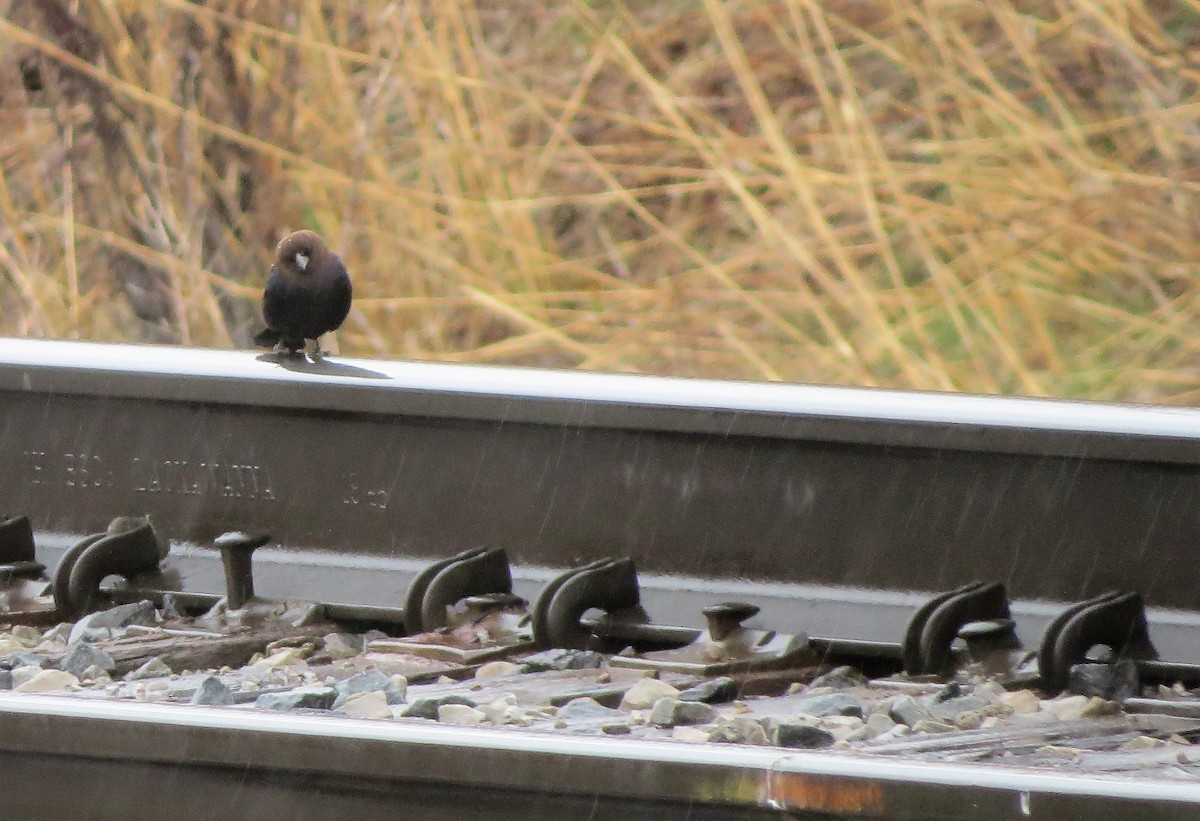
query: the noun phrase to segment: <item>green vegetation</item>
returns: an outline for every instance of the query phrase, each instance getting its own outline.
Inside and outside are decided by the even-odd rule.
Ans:
[[[1200,5],[1195,2],[886,0],[453,2],[225,0],[0,0],[0,333],[245,347],[274,243],[287,230],[312,227],[343,255],[356,281],[356,310],[338,337],[347,354],[849,384],[1196,403],[1200,393]]]

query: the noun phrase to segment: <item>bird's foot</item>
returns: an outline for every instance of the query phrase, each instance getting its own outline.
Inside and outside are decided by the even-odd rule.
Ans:
[[[306,346],[305,350],[308,356],[315,362],[319,361],[330,355],[329,351],[322,350],[319,339],[306,340]]]
[[[272,354],[276,354],[289,357],[294,357],[303,355],[297,348],[293,347],[282,341],[277,343],[272,350]]]

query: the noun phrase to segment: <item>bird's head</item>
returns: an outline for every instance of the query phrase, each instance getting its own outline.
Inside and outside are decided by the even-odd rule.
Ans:
[[[328,252],[321,237],[314,232],[307,230],[300,230],[287,235],[279,243],[276,250],[276,265],[286,273],[301,276],[313,270],[315,261]]]

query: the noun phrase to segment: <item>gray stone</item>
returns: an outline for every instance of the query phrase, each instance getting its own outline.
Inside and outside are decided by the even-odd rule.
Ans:
[[[960,713],[955,716],[952,723],[960,730],[965,730],[978,729],[982,724],[986,717],[984,713],[980,711],[969,710]]]
[[[754,745],[764,745],[768,743],[768,735],[761,722],[749,716],[735,716],[713,728],[709,735],[709,740],[718,743],[738,743]]]
[[[1134,661],[1126,659],[1113,664],[1095,663],[1074,664],[1070,669],[1068,691],[1073,694],[1121,702],[1137,694],[1139,687],[1138,671]]]
[[[583,650],[551,649],[527,657],[521,660],[526,672],[542,672],[600,668],[605,658],[602,654],[593,651]]]
[[[82,679],[84,670],[94,665],[108,673],[112,673],[116,667],[116,663],[109,654],[84,642],[80,642],[72,647],[58,666],[61,670],[69,672]]]
[[[169,666],[158,657],[154,657],[143,664],[135,670],[128,673],[124,676],[126,681],[135,681],[170,676],[173,672]]]
[[[329,709],[336,697],[336,692],[333,687],[319,686],[297,688],[283,693],[266,693],[258,696],[255,702],[256,707],[262,709],[285,711],[304,708],[315,709]]]
[[[807,724],[781,723],[776,730],[775,737],[775,744],[780,747],[810,749],[817,749],[830,747],[836,742],[833,735],[827,731]]]
[[[389,705],[404,703],[405,694],[390,677],[376,670],[359,673],[336,684],[335,688],[337,696],[333,705],[335,709],[341,706],[351,697],[362,693],[378,691],[383,692],[386,700]]]
[[[461,695],[452,694],[438,697],[427,697],[415,699],[401,714],[402,717],[413,717],[437,720],[439,707],[447,705],[459,705],[475,707],[477,703]]]
[[[606,707],[590,697],[581,697],[570,700],[557,710],[556,717],[561,720],[570,722],[575,721],[599,719],[622,720],[628,717],[622,711]]]
[[[739,694],[740,689],[734,679],[727,677],[721,677],[708,680],[680,692],[677,698],[681,701],[702,702],[708,704],[726,703],[735,700]]]
[[[200,682],[189,703],[201,705],[229,705],[234,703],[234,697],[230,689],[216,676],[207,676]]]
[[[991,705],[987,700],[975,695],[962,695],[939,701],[935,701],[928,709],[933,718],[942,721],[953,722],[960,714],[968,712],[982,712]]]
[[[12,667],[33,667],[44,668],[48,666],[48,657],[42,654],[27,652],[18,652],[12,654],[9,658]]]
[[[180,605],[177,594],[170,592],[164,592],[162,598],[162,615],[165,620],[172,620],[184,618],[186,615],[185,609]]]
[[[921,720],[927,720],[931,718],[931,713],[927,707],[909,696],[902,696],[893,703],[888,713],[889,717],[897,723],[911,727]]]
[[[963,690],[961,684],[956,681],[951,681],[942,687],[933,697],[934,703],[940,703],[963,696]]]
[[[68,642],[74,623],[66,622],[61,622],[48,630],[43,635],[43,641],[51,641],[64,644]]]
[[[612,722],[601,725],[601,732],[607,735],[620,735],[629,734],[632,729],[628,723],[624,722]]]
[[[865,685],[867,681],[866,677],[854,668],[849,666],[840,666],[814,679],[810,684],[809,688],[828,687],[838,690],[848,689]]]
[[[920,719],[912,725],[912,731],[920,733],[939,733],[952,731],[956,729],[954,725],[941,721],[930,719]]]
[[[111,630],[135,624],[145,626],[154,626],[156,622],[156,615],[154,606],[150,601],[144,600],[139,602],[125,604],[87,615],[75,623],[68,640],[70,645],[84,637],[85,633],[90,630]]]
[[[0,690],[10,690],[13,686],[13,678],[11,670],[0,670]]]
[[[843,693],[831,693],[801,699],[793,705],[795,712],[816,717],[835,716],[837,715],[863,717],[863,706],[859,700]]]
[[[707,723],[715,720],[716,712],[712,707],[705,703],[693,701],[684,701],[673,698],[664,698],[657,701],[652,708],[649,717],[650,723],[658,726],[671,727],[679,725],[690,725]]]

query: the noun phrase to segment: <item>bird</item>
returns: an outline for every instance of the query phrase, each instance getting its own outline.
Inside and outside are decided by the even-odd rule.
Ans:
[[[263,296],[262,315],[267,327],[253,337],[256,345],[293,355],[302,348],[315,357],[323,356],[319,342],[322,335],[337,330],[348,315],[352,300],[352,283],[342,259],[330,251],[321,237],[311,230],[300,230],[287,235],[278,244]]]

